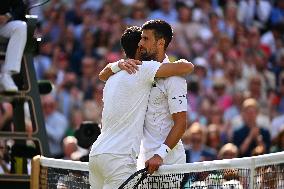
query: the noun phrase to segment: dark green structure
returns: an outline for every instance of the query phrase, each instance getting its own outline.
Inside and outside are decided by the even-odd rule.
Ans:
[[[0,188],[6,186],[6,188],[29,188],[29,181],[30,177],[27,173],[27,161],[33,154],[39,154],[49,157],[49,149],[48,145],[44,119],[42,110],[39,90],[33,62],[33,58],[37,52],[38,46],[40,41],[34,37],[34,33],[37,22],[37,17],[35,16],[27,15],[28,34],[27,41],[22,61],[21,72],[14,77],[15,82],[19,89],[19,92],[14,94],[4,93],[0,93],[0,103],[7,102],[11,102],[13,109],[13,123],[15,128],[13,132],[4,131],[0,131],[0,139],[11,139],[15,142],[14,146],[17,146],[11,154],[11,174],[0,174]],[[31,121],[33,129],[32,136],[29,136],[25,130],[26,124],[24,106],[27,102],[29,108]],[[0,38],[0,58],[4,61],[8,39]],[[27,139],[34,141],[35,146],[31,150],[26,144]]]

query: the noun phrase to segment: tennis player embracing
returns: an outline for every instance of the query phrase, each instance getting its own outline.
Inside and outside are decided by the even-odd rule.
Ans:
[[[92,189],[113,189],[117,188],[131,175],[136,171],[136,157],[138,156],[141,140],[143,133],[143,127],[150,91],[155,77],[169,77],[175,75],[182,75],[187,74],[193,71],[193,65],[185,60],[177,61],[177,64],[161,64],[156,61],[135,61],[140,59],[140,51],[138,44],[141,38],[141,29],[137,27],[129,27],[124,33],[121,38],[121,45],[127,57],[133,59],[127,60],[122,60],[112,63],[105,67],[100,74],[101,79],[108,78],[103,93],[103,97],[104,107],[102,115],[102,127],[101,134],[92,146],[89,156],[89,178]],[[155,45],[165,49],[165,39],[160,37]],[[123,68],[134,74],[129,74],[125,71],[119,71]],[[136,68],[136,64],[140,64]]]

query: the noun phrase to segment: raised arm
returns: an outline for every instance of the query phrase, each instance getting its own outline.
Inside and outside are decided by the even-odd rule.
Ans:
[[[121,70],[125,70],[126,71],[130,74],[134,73],[138,70],[138,66],[137,65],[141,64],[141,62],[137,60],[131,59],[126,60],[122,59],[118,61],[113,63],[109,63],[99,74],[99,79],[102,81],[107,81],[109,77],[118,72]]]
[[[181,76],[186,75],[190,73],[194,70],[194,65],[190,62],[184,59],[182,59],[172,63],[166,63],[161,65],[157,72],[155,76],[158,77],[164,77],[177,76]]]

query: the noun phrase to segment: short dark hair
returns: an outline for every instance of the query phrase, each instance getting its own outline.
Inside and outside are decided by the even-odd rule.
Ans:
[[[154,33],[155,39],[159,39],[163,38],[165,41],[165,49],[167,48],[172,39],[173,35],[173,31],[171,27],[171,25],[166,22],[162,20],[150,20],[143,24],[142,29],[143,30],[154,30]]]
[[[138,48],[138,44],[141,39],[141,36],[142,32],[140,27],[136,26],[132,26],[128,28],[127,28],[122,35],[121,40],[121,45],[123,49],[124,50],[127,57],[130,58],[134,59],[135,57],[136,52]]]

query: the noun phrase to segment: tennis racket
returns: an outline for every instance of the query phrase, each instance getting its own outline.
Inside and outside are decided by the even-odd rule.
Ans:
[[[147,168],[143,168],[145,169],[142,169],[136,172],[129,177],[118,189],[136,189],[141,182],[146,178],[147,178],[149,174],[148,175]]]

